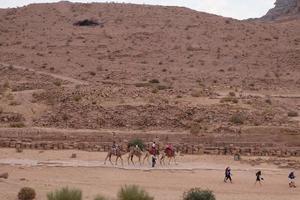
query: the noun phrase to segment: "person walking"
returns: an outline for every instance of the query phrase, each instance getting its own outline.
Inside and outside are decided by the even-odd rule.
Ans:
[[[289,174],[288,179],[289,177],[289,187],[292,188],[296,188],[295,180],[296,178],[294,171],[293,171]]]
[[[229,167],[228,166],[225,170],[225,176],[224,181],[226,184],[228,179],[229,180],[231,184],[232,182],[232,177],[231,168]]]
[[[256,179],[255,186],[258,181],[260,185],[262,185],[261,181],[265,179],[262,178],[262,172],[259,170],[256,174]]]

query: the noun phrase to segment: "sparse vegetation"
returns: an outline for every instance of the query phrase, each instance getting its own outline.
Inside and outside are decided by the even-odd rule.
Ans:
[[[298,112],[294,111],[290,111],[289,113],[288,111],[288,116],[291,117],[298,117],[299,116]]]
[[[131,147],[133,147],[137,145],[139,146],[139,148],[143,150],[145,147],[145,146],[142,140],[137,138],[130,140],[128,144],[128,148]]]
[[[106,197],[99,195],[93,200],[108,200]]]
[[[62,85],[61,81],[57,80],[55,82],[54,80],[54,85],[60,87]]]
[[[10,123],[10,127],[15,128],[22,128],[26,126],[24,122],[12,122],[14,123]]]
[[[244,118],[243,114],[241,113],[236,113],[232,115],[230,119],[230,123],[231,122],[235,124],[243,124],[245,119]]]
[[[199,123],[192,123],[190,127],[190,133],[193,135],[198,135],[202,127],[201,126]]]
[[[190,191],[185,192],[183,196],[183,200],[214,200],[216,199],[212,191],[207,190],[203,190],[199,188],[193,188],[189,190]]]
[[[152,79],[148,82],[150,83],[157,84],[161,82],[157,79]]]
[[[31,200],[35,199],[36,195],[36,193],[34,189],[29,187],[25,187],[21,189],[18,194],[18,200]]]
[[[144,190],[135,185],[130,185],[132,186],[126,186],[122,187],[118,193],[118,200],[154,200],[154,198],[152,197]]]
[[[63,188],[54,192],[48,193],[47,195],[47,199],[50,200],[81,200],[82,198],[82,194],[81,190],[75,189],[70,189],[66,187],[64,188]]]

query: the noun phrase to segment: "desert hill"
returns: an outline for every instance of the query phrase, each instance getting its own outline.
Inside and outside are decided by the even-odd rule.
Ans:
[[[275,3],[275,7],[268,12],[262,19],[267,20],[284,20],[299,19],[300,17],[300,1],[298,0],[277,0]]]
[[[61,2],[52,4],[35,4],[20,8],[0,10],[0,48],[1,104],[0,123],[2,127],[46,127],[88,129],[165,130],[190,131],[195,134],[232,133],[240,129],[245,130],[250,129],[262,134],[276,128],[285,128],[299,130],[299,117],[297,117],[300,107],[300,31],[299,20],[294,20],[281,22],[241,21],[194,11],[186,8],[123,4],[85,4]],[[94,26],[77,26],[73,24],[83,20],[95,22]]]

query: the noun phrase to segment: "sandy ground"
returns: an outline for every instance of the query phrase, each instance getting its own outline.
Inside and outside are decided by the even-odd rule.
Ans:
[[[65,186],[74,187],[82,189],[85,200],[93,199],[98,194],[102,194],[108,197],[114,198],[117,192],[122,185],[129,184],[136,184],[143,187],[158,200],[170,200],[181,199],[183,191],[193,187],[200,187],[206,189],[210,189],[214,191],[218,200],[251,200],[255,199],[268,200],[299,200],[300,192],[299,188],[293,189],[288,188],[288,182],[287,177],[289,170],[285,169],[279,169],[274,166],[265,164],[257,166],[252,166],[233,161],[232,157],[224,156],[182,156],[178,157],[178,165],[173,164],[165,166],[157,166],[156,170],[151,170],[147,164],[140,166],[128,166],[125,161],[124,167],[119,166],[115,167],[108,164],[104,167],[103,162],[105,157],[105,153],[74,151],[25,151],[21,153],[16,153],[14,149],[0,149],[0,173],[5,172],[9,172],[9,179],[5,180],[0,180],[0,200],[15,200],[17,193],[21,187],[28,186],[35,188],[37,192],[37,199],[46,200],[46,194],[50,191]],[[224,168],[229,164],[233,170],[234,184],[225,184],[223,180]],[[255,179],[255,171],[261,168],[265,181],[262,186],[254,185]],[[77,159],[70,159],[72,153],[77,153]],[[296,170],[296,175],[300,173]]]

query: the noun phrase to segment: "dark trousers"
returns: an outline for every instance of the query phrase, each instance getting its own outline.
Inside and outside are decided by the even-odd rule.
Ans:
[[[232,179],[230,175],[227,175],[226,177],[225,175],[224,182],[227,182],[227,180],[231,180],[229,181],[232,182]]]
[[[152,156],[152,166],[154,169],[156,162],[156,157],[154,156]]]

